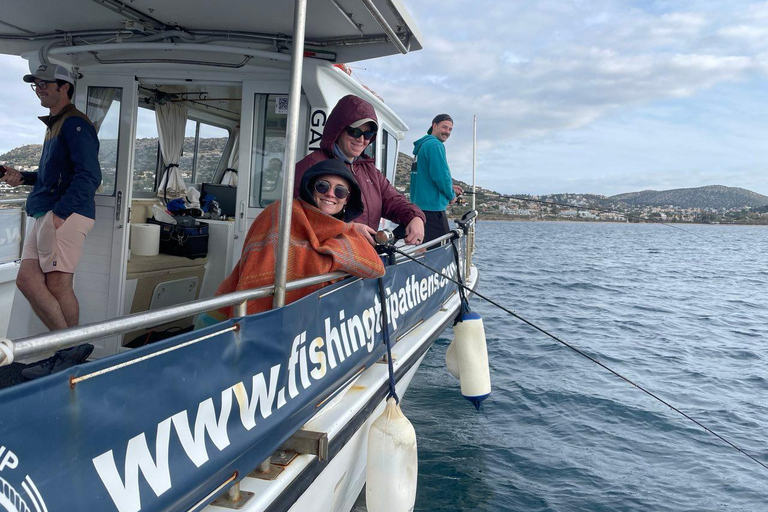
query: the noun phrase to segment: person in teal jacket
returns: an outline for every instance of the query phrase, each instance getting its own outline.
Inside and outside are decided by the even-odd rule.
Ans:
[[[461,188],[452,184],[452,179],[445,152],[444,143],[451,134],[453,127],[453,119],[447,114],[439,114],[433,119],[432,124],[425,136],[414,142],[414,162],[412,166],[410,185],[410,201],[420,207],[426,216],[425,235],[425,243],[446,234],[449,230],[446,211],[447,206],[456,201],[457,197],[464,192]]]

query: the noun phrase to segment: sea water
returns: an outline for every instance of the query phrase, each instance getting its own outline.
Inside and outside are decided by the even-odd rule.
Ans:
[[[428,354],[403,400],[403,410],[416,429],[419,446],[418,511],[768,511],[768,471],[672,410],[569,349],[475,297],[471,307],[484,316],[494,390],[479,413],[461,396],[458,382],[445,370],[444,352],[452,336],[450,327]],[[478,223],[476,263],[482,275],[478,290],[638,383],[768,465],[768,227],[620,224],[561,222],[488,222]]]

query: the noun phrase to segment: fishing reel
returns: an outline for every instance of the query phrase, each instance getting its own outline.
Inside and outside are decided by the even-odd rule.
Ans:
[[[376,244],[383,247],[387,247],[392,246],[396,243],[398,239],[395,235],[393,231],[387,230],[378,230],[374,237]]]

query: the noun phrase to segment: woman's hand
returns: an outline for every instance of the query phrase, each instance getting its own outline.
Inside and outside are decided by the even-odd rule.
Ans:
[[[376,233],[376,231],[367,225],[359,223],[353,222],[353,226],[355,230],[363,236],[371,245],[375,245],[375,241],[373,237]]]
[[[409,245],[419,245],[423,243],[424,237],[424,223],[420,217],[414,217],[409,223],[406,227],[406,234],[405,243]]]

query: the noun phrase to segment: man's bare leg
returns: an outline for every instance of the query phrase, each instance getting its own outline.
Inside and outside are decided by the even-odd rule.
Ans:
[[[36,314],[51,331],[68,328],[68,324],[59,301],[51,292],[46,284],[46,277],[39,265],[39,260],[33,259],[26,259],[21,262],[16,282],[19,289],[29,302]]]
[[[79,325],[79,304],[73,289],[73,278],[74,274],[62,272],[54,271],[45,274],[46,285],[48,289],[58,302],[62,313],[68,327],[73,327]]]

